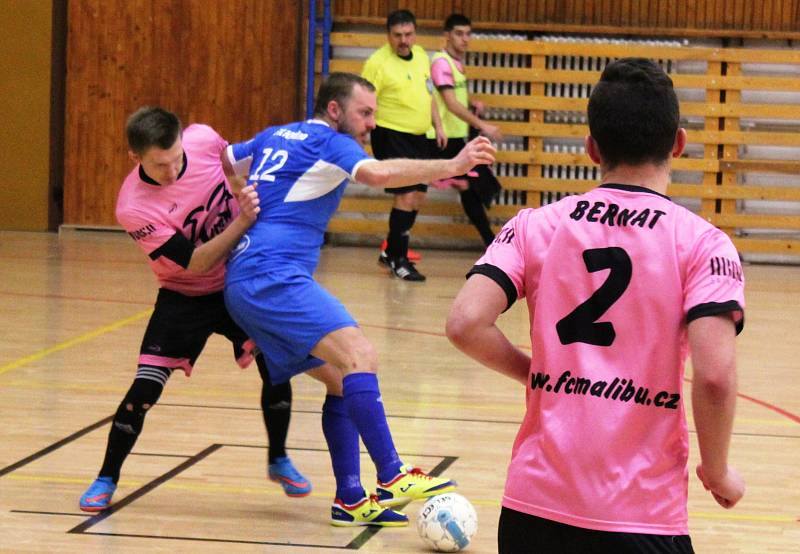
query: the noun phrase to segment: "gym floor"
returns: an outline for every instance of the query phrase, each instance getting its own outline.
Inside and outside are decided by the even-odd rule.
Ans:
[[[412,525],[421,502],[407,506],[411,528],[373,530],[333,528],[327,523],[335,485],[319,420],[324,387],[304,375],[293,380],[294,408],[288,443],[291,457],[315,487],[310,498],[291,499],[266,478],[266,439],[259,411],[260,383],[256,369],[239,370],[223,337],[212,336],[190,379],[175,372],[124,467],[112,510],[93,516],[78,510],[78,499],[101,465],[110,419],[133,378],[139,345],[158,288],[141,252],[123,233],[68,231],[60,234],[0,232],[0,550],[7,552],[255,552],[326,552],[332,549],[355,549],[367,552],[402,553],[427,551]],[[379,351],[382,394],[397,447],[404,461],[453,478],[478,512],[479,530],[468,551],[478,553],[496,552],[497,519],[511,446],[523,413],[524,389],[457,353],[444,336],[444,322],[449,306],[478,253],[425,250],[420,269],[429,279],[423,285],[391,279],[377,264],[377,248],[326,247],[317,277],[351,312]],[[797,552],[800,539],[800,393],[797,331],[800,327],[800,266],[745,265],[747,304],[745,329],[738,339],[740,392],[730,460],[748,482],[746,496],[733,511],[720,509],[692,473],[698,459],[695,435],[691,433],[689,514],[691,536],[697,552]],[[499,322],[514,343],[529,349],[527,308],[519,301]],[[373,483],[372,463],[364,452],[361,472],[366,485]]]

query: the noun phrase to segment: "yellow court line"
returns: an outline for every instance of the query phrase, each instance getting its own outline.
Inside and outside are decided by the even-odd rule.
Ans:
[[[272,487],[267,484],[254,487],[215,484],[172,481],[160,485],[166,489],[208,494],[221,493],[276,496],[283,497],[283,491],[278,487]],[[750,522],[763,522],[796,524],[798,519],[789,515],[746,513],[726,511],[715,512],[689,511],[690,519]],[[21,482],[55,483],[62,484],[86,484],[86,479],[52,475],[26,475],[12,474],[4,477],[4,479]],[[492,507],[500,507],[499,500],[471,497],[470,501],[477,506]],[[144,485],[143,481],[123,479],[120,484],[121,489],[138,488]],[[334,490],[315,490],[310,496],[329,498],[334,495]]]
[[[0,366],[0,375],[17,368],[45,357],[53,353],[61,351],[76,345],[93,339],[127,325],[148,316],[152,313],[152,308],[148,308],[131,316],[102,327],[96,329],[74,338],[45,349],[2,366]]]
[[[385,404],[396,415],[394,408],[412,409],[417,413],[425,409],[432,411],[454,409],[477,411],[491,411],[501,416],[518,417],[520,422],[524,413],[524,404],[498,405],[488,404],[405,401],[385,398]],[[100,386],[95,384],[67,383],[26,379],[18,379],[3,383],[3,387],[14,387],[38,390],[78,391],[98,393],[124,394],[128,386]],[[168,402],[176,402],[184,397],[225,398],[243,400],[251,400],[260,396],[260,390],[252,392],[234,392],[206,389],[198,390],[175,389],[174,395]],[[737,416],[736,425],[751,424],[780,427],[797,427],[795,422],[781,417],[769,418],[746,418]],[[324,391],[314,395],[293,395],[293,400],[320,403],[324,398]],[[694,427],[693,418],[687,414],[687,425]],[[496,421],[486,420],[486,423],[496,423]],[[230,372],[236,372],[238,368],[233,368]],[[739,432],[747,431],[738,428]]]
[[[393,400],[385,400],[385,405],[391,409],[400,407],[417,411],[426,409],[431,411],[453,409],[466,409],[474,412],[478,410],[496,412],[503,414],[507,413],[519,417],[520,421],[524,412],[524,405],[505,405],[462,403],[428,402]],[[101,386],[93,384],[69,383],[60,383],[49,381],[41,381],[26,379],[20,379],[4,383],[4,386],[34,389],[81,391],[100,393],[112,392],[117,393],[124,393],[128,388]],[[170,398],[170,402],[177,402],[181,396],[190,397],[201,397],[247,399],[257,398],[260,394],[260,390],[255,392],[232,392],[206,389],[198,390],[191,390],[182,389]],[[318,403],[324,401],[324,391],[314,395],[293,395],[294,400]],[[491,423],[491,419],[486,422]]]
[[[462,403],[426,402],[394,400],[385,400],[385,404],[390,410],[392,415],[405,415],[395,413],[396,408],[413,409],[418,416],[422,410],[433,411],[455,409],[492,412],[500,417],[516,417],[521,422],[524,411],[524,405],[505,405]],[[26,379],[18,379],[2,383],[5,388],[13,387],[36,390],[80,391],[85,392],[123,394],[129,385],[121,386],[100,386],[95,384],[67,383]],[[260,390],[252,392],[233,392],[207,389],[197,390],[173,389],[173,395],[168,402],[179,402],[182,397],[224,398],[249,401],[260,396]],[[777,416],[773,419],[736,417],[736,425],[755,424],[774,427],[796,427],[796,422]],[[292,395],[296,402],[305,401],[316,404],[324,401],[324,391],[314,395]],[[687,424],[694,429],[693,419],[687,415]],[[744,433],[748,429],[736,429],[740,433]],[[498,423],[487,418],[486,423]],[[204,405],[196,407],[202,409]],[[238,371],[234,368],[232,372]]]
[[[718,513],[700,512],[689,511],[689,515],[690,519],[694,518],[698,519],[723,520],[762,522],[789,523],[797,523],[797,519],[791,516],[741,513],[727,511]]]

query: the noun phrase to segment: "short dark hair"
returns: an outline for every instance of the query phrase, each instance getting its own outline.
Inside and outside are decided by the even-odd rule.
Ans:
[[[467,17],[462,14],[458,13],[453,13],[445,19],[444,28],[445,31],[452,31],[455,26],[471,26],[471,20]]]
[[[326,114],[327,106],[330,101],[336,101],[343,110],[344,110],[355,86],[359,85],[372,92],[376,90],[372,83],[356,74],[341,72],[334,72],[327,77],[320,87],[318,92],[314,110],[314,116],[322,116]]]
[[[145,106],[135,111],[127,120],[125,130],[129,148],[138,155],[142,155],[150,148],[154,146],[165,150],[173,146],[181,134],[182,128],[180,120],[175,114],[159,107]]]
[[[606,67],[591,94],[588,105],[588,118],[590,133],[597,144],[605,164],[609,170],[622,163],[629,165],[640,165],[644,163],[663,163],[670,157],[679,125],[679,105],[672,81],[656,62],[642,58],[622,58],[611,63]]]
[[[411,23],[416,29],[416,19],[414,15],[411,11],[404,9],[400,9],[392,12],[387,16],[387,21],[386,26],[388,31],[395,25]]]

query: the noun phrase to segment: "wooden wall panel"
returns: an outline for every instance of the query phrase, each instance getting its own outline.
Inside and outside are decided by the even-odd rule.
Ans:
[[[49,144],[51,139],[49,126],[51,106],[50,76],[51,56],[51,25],[52,7],[49,2],[32,2],[24,0],[6,0],[0,10],[0,130],[0,165],[3,169],[0,179],[0,230],[44,231],[48,229],[49,165]]]
[[[389,12],[400,7],[413,10],[421,26],[438,26],[449,13],[462,12],[471,18],[476,28],[490,29],[495,28],[563,31],[568,32],[582,31],[619,34],[622,29],[631,34],[659,33],[682,36],[706,36],[800,38],[800,0],[518,0],[410,0],[403,2],[392,0],[377,2],[373,0],[334,0],[332,4],[335,22],[381,23]],[[581,29],[587,25],[596,29]]]
[[[502,224],[524,207],[535,208],[558,199],[558,193],[582,193],[596,186],[597,174],[589,158],[576,145],[588,132],[585,115],[589,91],[573,85],[594,85],[600,75],[597,65],[582,62],[637,55],[658,60],[672,60],[668,70],[679,94],[688,89],[705,91],[705,98],[681,101],[690,152],[671,163],[681,182],[672,182],[667,193],[679,199],[690,199],[700,216],[730,234],[741,253],[797,263],[800,249],[800,162],[790,151],[771,147],[800,148],[800,105],[792,100],[800,91],[800,81],[791,76],[800,65],[800,53],[797,49],[681,46],[674,43],[648,44],[635,40],[600,43],[593,41],[508,40],[500,38],[476,38],[470,45],[474,56],[468,60],[468,75],[478,91],[471,96],[487,105],[487,117],[508,139],[498,145],[495,170],[504,190],[489,214],[495,224]],[[359,195],[356,191],[345,198],[329,228],[333,234],[364,235],[363,242],[378,240],[386,228],[386,214],[391,210],[391,199]],[[426,202],[414,235],[452,247],[450,240],[477,236],[469,225],[451,220],[463,211],[454,198],[439,197]],[[385,34],[376,32],[333,32],[330,39],[335,51],[330,70],[360,72],[365,58],[354,49],[373,49],[385,44]],[[420,34],[418,44],[432,52],[442,41],[435,34]],[[518,63],[496,63],[495,54],[512,52]],[[506,88],[500,83],[522,81],[524,88]],[[783,92],[773,97],[758,93],[763,91]],[[697,64],[706,65],[706,73],[697,73]],[[743,69],[760,63],[758,72]],[[564,64],[571,57],[580,63]],[[775,174],[768,181],[763,173]]]
[[[303,0],[82,0],[69,2],[68,18],[65,153],[65,224],[88,225],[115,225],[114,208],[119,184],[130,169],[123,129],[127,115],[141,105],[158,104],[178,113],[184,123],[201,122],[210,124],[229,140],[243,140],[267,125],[301,118],[303,114],[305,79],[302,69],[304,60]]]

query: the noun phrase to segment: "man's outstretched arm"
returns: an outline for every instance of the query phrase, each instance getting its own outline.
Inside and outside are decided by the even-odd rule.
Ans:
[[[484,137],[477,137],[466,145],[455,158],[440,160],[408,159],[404,158],[370,161],[361,165],[357,168],[355,177],[357,182],[380,188],[394,188],[446,178],[464,174],[477,165],[494,163],[495,149],[489,140]]]

